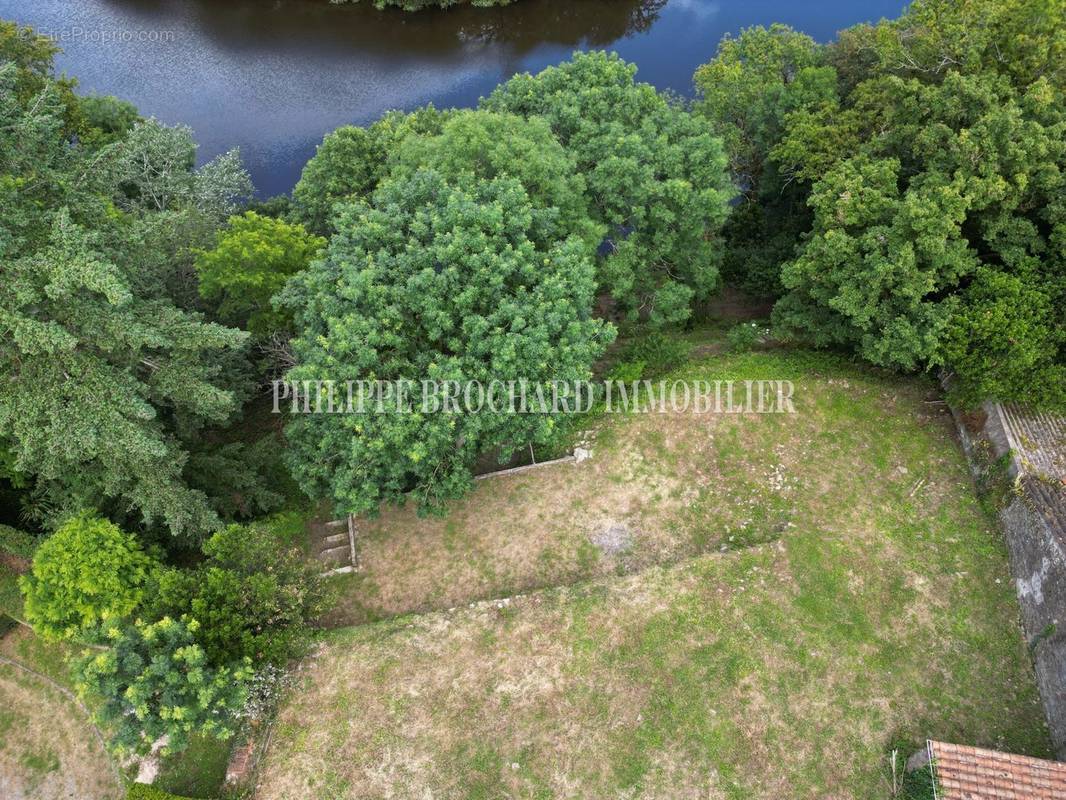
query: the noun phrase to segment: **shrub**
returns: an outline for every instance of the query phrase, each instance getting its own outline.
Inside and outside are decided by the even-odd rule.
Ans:
[[[70,638],[95,632],[102,624],[127,617],[138,607],[144,594],[144,588],[158,563],[144,552],[135,538],[108,521],[85,512],[68,521],[38,547],[34,555],[31,574],[20,578],[20,587],[25,598],[25,617],[34,629],[46,639]]]
[[[746,352],[765,342],[770,337],[770,328],[753,321],[738,324],[727,332],[726,337],[731,347],[734,352]]]
[[[609,381],[625,383],[629,383],[643,379],[647,364],[639,360],[634,361],[630,360],[625,360],[617,363],[611,368],[606,377]]]
[[[196,639],[201,625],[194,619],[183,617],[179,620],[165,617],[154,623],[137,622],[122,629],[112,626],[107,633],[112,649],[86,656],[76,667],[76,686],[80,697],[99,699],[97,719],[113,729],[112,746],[118,753],[147,752],[159,737],[166,735],[171,739],[163,754],[183,750],[192,734],[202,734],[226,741],[235,733],[238,717],[247,697],[247,685],[253,674],[250,659],[229,666],[212,667]]]
[[[159,573],[146,614],[149,618],[190,616],[200,623],[194,638],[204,651],[210,664],[221,665],[248,657],[258,666],[263,663],[281,664],[304,652],[309,636],[311,623],[328,609],[330,596],[317,564],[309,562],[299,550],[285,545],[268,526],[260,524],[246,526],[232,525],[213,535],[204,545],[205,562],[194,570],[170,569]]]
[[[625,348],[622,362],[630,365],[629,372],[636,365],[643,367],[637,378],[648,379],[657,378],[683,365],[688,357],[689,346],[684,340],[656,331],[641,336]]]
[[[902,785],[901,797],[905,800],[933,800],[937,797],[935,780],[930,770],[927,766],[905,774]]]
[[[963,296],[965,301],[949,322],[942,341],[942,350],[945,362],[951,365],[958,379],[953,399],[964,405],[977,405],[984,399],[1007,400],[1022,386],[1027,387],[1027,400],[1034,405],[1066,406],[1066,363],[1060,363],[1060,349],[1066,349],[1066,327],[1061,324],[1062,308],[1055,310],[1055,304],[1038,280],[981,269]]]

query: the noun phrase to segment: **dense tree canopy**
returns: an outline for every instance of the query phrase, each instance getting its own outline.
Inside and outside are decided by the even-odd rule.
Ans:
[[[689,316],[692,299],[705,297],[716,288],[721,248],[718,235],[733,193],[721,140],[712,135],[701,120],[659,94],[651,85],[635,82],[636,67],[604,52],[576,53],[570,61],[535,75],[517,75],[482,101],[483,109],[545,119],[563,146],[574,156],[578,171],[587,183],[588,205],[592,218],[603,227],[601,282],[631,319],[644,318],[658,324],[681,322]]]
[[[223,423],[236,405],[219,366],[244,343],[246,334],[211,323],[185,305],[196,297],[195,281],[189,283],[190,247],[205,239],[251,189],[235,153],[193,170],[195,148],[188,130],[134,121],[127,107],[93,100],[85,117],[104,126],[96,135],[74,136],[66,87],[47,78],[52,51],[37,49],[22,61],[0,62],[0,372],[0,441],[13,458],[13,469],[32,483],[55,513],[109,503],[177,533],[203,533],[219,524],[203,493],[189,489],[182,472],[188,453],[178,434],[206,422]]]
[[[408,115],[397,111],[390,112],[368,127],[344,126],[327,135],[305,167],[293,193],[298,218],[313,232],[323,235],[332,234],[331,215],[337,202],[368,197],[387,174],[389,166],[389,157],[398,144],[410,135],[431,135],[439,133],[445,121],[454,112],[442,112],[428,105]]]
[[[203,544],[204,561],[194,569],[168,569],[157,574],[143,613],[149,619],[188,617],[201,624],[193,637],[203,649],[210,664],[219,666],[249,658],[257,665],[270,663],[283,667],[289,659],[304,654],[311,623],[327,609],[329,596],[320,574],[321,566],[308,561],[301,552],[281,541],[267,523],[244,526],[231,525],[215,534]]]
[[[775,169],[769,159],[771,150],[780,139],[786,113],[835,95],[835,75],[832,69],[823,66],[823,49],[811,37],[775,23],[769,29],[758,27],[744,29],[736,39],[728,34],[719,43],[716,57],[696,70],[694,81],[700,95],[697,110],[710,120],[715,130],[722,136],[733,174],[747,198],[760,199],[763,173]]]
[[[487,180],[508,174],[521,182],[532,203],[538,237],[544,239],[578,235],[592,244],[598,244],[599,229],[589,219],[585,195],[585,180],[577,172],[574,160],[554,136],[547,122],[540,118],[526,119],[515,115],[478,111],[459,111],[450,116],[438,132],[409,135],[398,144],[391,158],[391,176],[408,176],[423,168],[432,169],[449,181],[467,177]]]
[[[965,289],[985,263],[1052,293],[1061,304],[1065,262],[1052,243],[1066,233],[1060,214],[1066,156],[1066,123],[1060,96],[1042,79],[1021,96],[1002,77],[981,75],[967,76],[952,72],[940,84],[929,85],[890,76],[865,82],[855,89],[862,104],[853,112],[879,121],[883,132],[868,140],[859,135],[838,154],[827,155],[814,149],[814,141],[830,141],[820,135],[818,117],[795,122],[791,134],[803,143],[795,146],[787,137],[781,151],[796,155],[795,168],[800,175],[830,158],[834,166],[814,184],[811,201],[815,211],[815,233],[799,257],[784,268],[783,281],[792,290],[777,308],[778,321],[785,329],[809,333],[817,342],[851,344],[872,362],[910,369],[943,362],[942,337],[949,327],[964,323],[954,316],[964,308]],[[1030,345],[1054,340],[1057,321],[1049,315],[1029,328]]]
[[[786,172],[814,182],[810,202],[815,214],[813,234],[796,260],[785,266],[782,279],[790,291],[774,312],[780,329],[805,339],[853,346],[873,362],[908,369],[944,365],[956,373],[959,396],[972,401],[989,397],[1052,404],[1066,400],[1063,377],[1066,372],[1066,208],[1062,200],[1066,184],[1066,123],[1061,65],[1048,57],[1062,47],[1064,25],[1047,25],[1048,3],[970,3],[955,5],[920,1],[900,20],[845,36],[835,62],[856,69],[853,36],[872,44],[877,58],[860,80],[850,75],[851,91],[838,101],[789,114],[786,134],[774,153]],[[992,58],[1021,48],[1019,58]]]
[[[694,298],[705,298],[716,286],[721,249],[718,237],[733,192],[721,143],[698,118],[648,85],[635,82],[636,67],[603,52],[574,55],[572,60],[535,76],[518,75],[482,102],[482,110],[441,112],[429,107],[407,114],[392,112],[367,128],[344,127],[327,136],[305,169],[294,193],[299,218],[314,232],[331,234],[330,216],[338,201],[368,197],[387,175],[401,176],[426,166],[449,178],[463,172],[485,179],[508,173],[522,182],[541,220],[552,218],[565,232],[578,234],[600,253],[600,286],[614,298],[624,317],[660,325],[687,320]]]
[[[804,205],[810,185],[781,174],[770,154],[783,136],[786,114],[835,98],[836,77],[833,69],[823,66],[824,50],[809,37],[777,23],[769,28],[755,27],[743,30],[738,37],[724,36],[714,59],[697,70],[693,80],[700,96],[696,108],[724,140],[734,180],[743,193],[724,228],[725,252],[722,264],[723,279],[756,295],[777,297],[781,294],[780,265],[791,257],[801,234],[811,226],[811,215]]]
[[[951,72],[967,74],[990,73],[1003,74],[1017,88],[1024,87],[1043,77],[1061,88],[1066,78],[1066,8],[1061,0],[914,0],[900,17],[873,25],[861,24],[842,32],[830,49],[829,58],[836,68],[846,92],[871,74],[891,74],[924,82],[938,82]]]
[[[705,115],[727,139],[735,169],[755,202],[742,204],[729,224],[728,278],[751,288],[767,285],[784,294],[773,314],[779,334],[813,343],[851,347],[876,364],[906,369],[948,368],[959,400],[1020,399],[1041,404],[1066,403],[1066,208],[1063,204],[1066,145],[1063,54],[1066,40],[1062,0],[966,1],[918,0],[900,19],[849,29],[832,45],[821,49],[786,28],[753,29],[723,43],[716,59],[696,73]]]
[[[297,336],[293,344],[299,365],[288,376],[294,380],[381,380],[482,381],[526,379],[532,383],[582,378],[613,334],[609,327],[590,317],[596,278],[586,245],[578,239],[542,239],[536,208],[518,179],[500,176],[487,181],[469,177],[451,182],[430,169],[382,183],[371,203],[355,202],[341,209],[326,257],[293,279],[282,298],[295,315]],[[383,501],[401,502],[412,489],[419,502],[429,507],[465,491],[470,486],[472,461],[482,453],[548,439],[554,423],[550,415],[421,413],[417,403],[415,413],[317,414],[297,416],[288,426],[293,470],[309,495],[330,495],[343,513],[375,513]]]
[[[62,129],[65,134],[72,135],[92,131],[91,127],[85,124],[83,106],[74,93],[76,82],[66,77],[55,79],[52,75],[53,60],[60,49],[52,39],[37,34],[33,29],[5,20],[0,20],[0,64],[11,63],[14,67],[13,91],[18,103],[24,107],[41,94],[46,86],[50,87],[58,107],[58,116],[62,121]]]
[[[179,750],[193,733],[230,737],[255,677],[303,653],[330,598],[318,569],[266,522],[225,526],[275,509],[293,476],[307,495],[356,516],[411,498],[429,510],[470,490],[475,462],[488,453],[505,459],[528,444],[555,443],[557,413],[513,413],[514,390],[535,404],[559,384],[589,377],[616,331],[592,310],[656,329],[683,323],[724,279],[774,300],[774,329],[782,338],[851,350],[874,364],[901,370],[944,369],[960,402],[1007,399],[1066,409],[1066,0],[916,0],[899,19],[852,27],[827,46],[781,24],[728,35],[694,78],[699,97],[692,106],[636,81],[636,67],[607,52],[582,53],[537,75],[516,75],[470,110],[390,112],[368,127],[345,126],[325,137],[290,197],[250,203],[254,190],[235,150],[198,167],[192,131],[147,119],[117,97],[77,96],[75,81],[53,75],[54,43],[26,29],[0,21],[0,493],[18,497],[31,524],[56,531],[32,552],[32,572],[21,580],[27,621],[44,637],[105,641],[78,665],[79,692],[97,704],[120,749],[144,751],[162,734]],[[289,366],[287,379],[326,390],[286,426],[288,475],[264,479],[278,459],[278,427],[234,424],[254,388]],[[624,350],[612,374],[635,376],[680,365],[687,348],[657,330]],[[405,382],[409,396],[355,394],[361,410],[348,409],[348,382]],[[751,347],[768,329],[750,322],[728,336],[736,351]],[[456,0],[376,0],[377,5],[450,5]],[[269,365],[249,358],[250,344],[278,355]],[[644,0],[634,18],[657,13],[664,0]]]

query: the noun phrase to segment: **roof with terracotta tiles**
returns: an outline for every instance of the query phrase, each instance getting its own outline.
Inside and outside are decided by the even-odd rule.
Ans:
[[[934,741],[928,741],[928,749],[935,771],[937,787],[937,800],[1066,800],[1066,763],[1045,760],[971,747]]]

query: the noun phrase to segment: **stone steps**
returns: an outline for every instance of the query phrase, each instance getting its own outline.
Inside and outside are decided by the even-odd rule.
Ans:
[[[309,523],[309,539],[313,556],[331,571],[346,569],[353,571],[356,567],[353,554],[354,547],[351,538],[350,524],[348,518],[339,520],[315,520]]]
[[[348,531],[345,530],[343,533],[331,533],[320,540],[323,544],[334,545],[344,544],[343,545],[348,544]]]
[[[328,563],[345,564],[350,563],[350,546],[346,543],[343,545],[329,548],[319,551],[318,556],[318,560]]]

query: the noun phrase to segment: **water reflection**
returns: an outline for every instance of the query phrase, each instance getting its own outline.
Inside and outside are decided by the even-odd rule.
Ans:
[[[623,38],[652,29],[668,0],[634,0],[619,2],[608,0],[589,0],[585,2],[562,3],[543,0],[535,0],[520,15],[510,13],[513,9],[497,8],[490,14],[466,13],[469,18],[461,21],[457,33],[463,41],[505,42],[513,46],[515,53],[524,54],[545,43],[552,43],[571,46],[603,47]]]
[[[356,5],[333,5],[323,0],[0,0],[0,16],[58,34],[74,31],[156,31],[170,34],[165,41],[135,40],[105,44],[82,37],[66,39],[59,66],[79,78],[83,90],[121,95],[166,122],[191,124],[201,145],[201,159],[238,145],[263,195],[289,190],[323,134],[345,123],[367,124],[389,108],[409,109],[425,103],[468,106],[517,71],[539,69],[567,58],[573,49],[611,48],[640,66],[640,78],[676,91],[689,92],[694,67],[710,58],[721,35],[747,25],[784,21],[825,40],[839,27],[898,11],[901,0],[865,0],[860,10],[854,0],[828,0],[807,4],[786,0],[524,0],[508,7],[484,9],[467,6],[413,13],[374,10],[368,0]]]
[[[168,123],[184,122],[195,128],[204,159],[237,144],[262,195],[289,190],[323,134],[344,123],[366,123],[390,108],[410,108],[431,101],[439,105],[469,105],[513,73],[564,59],[574,48],[602,47],[651,30],[669,0],[529,0],[504,8],[481,9],[468,6],[410,14],[397,10],[379,12],[368,3],[335,5],[319,0],[101,0],[0,0],[0,15],[58,34],[71,31],[162,31],[167,40],[103,45],[75,39],[66,40],[60,64],[78,77],[84,90],[120,94]]]
[[[448,58],[465,52],[471,44],[505,45],[512,57],[519,58],[546,44],[574,47],[602,47],[652,27],[669,0],[526,0],[508,7],[478,8],[466,5],[444,10],[431,9],[414,14],[390,8],[383,12],[372,8],[369,1],[338,6],[317,0],[231,0],[222,4],[211,0],[101,0],[90,0],[89,5],[100,4],[135,27],[177,26],[179,37],[204,38],[221,48],[265,52],[303,48],[309,43],[328,50],[396,55],[415,52],[424,57]],[[682,4],[700,4],[704,0],[673,0]]]

